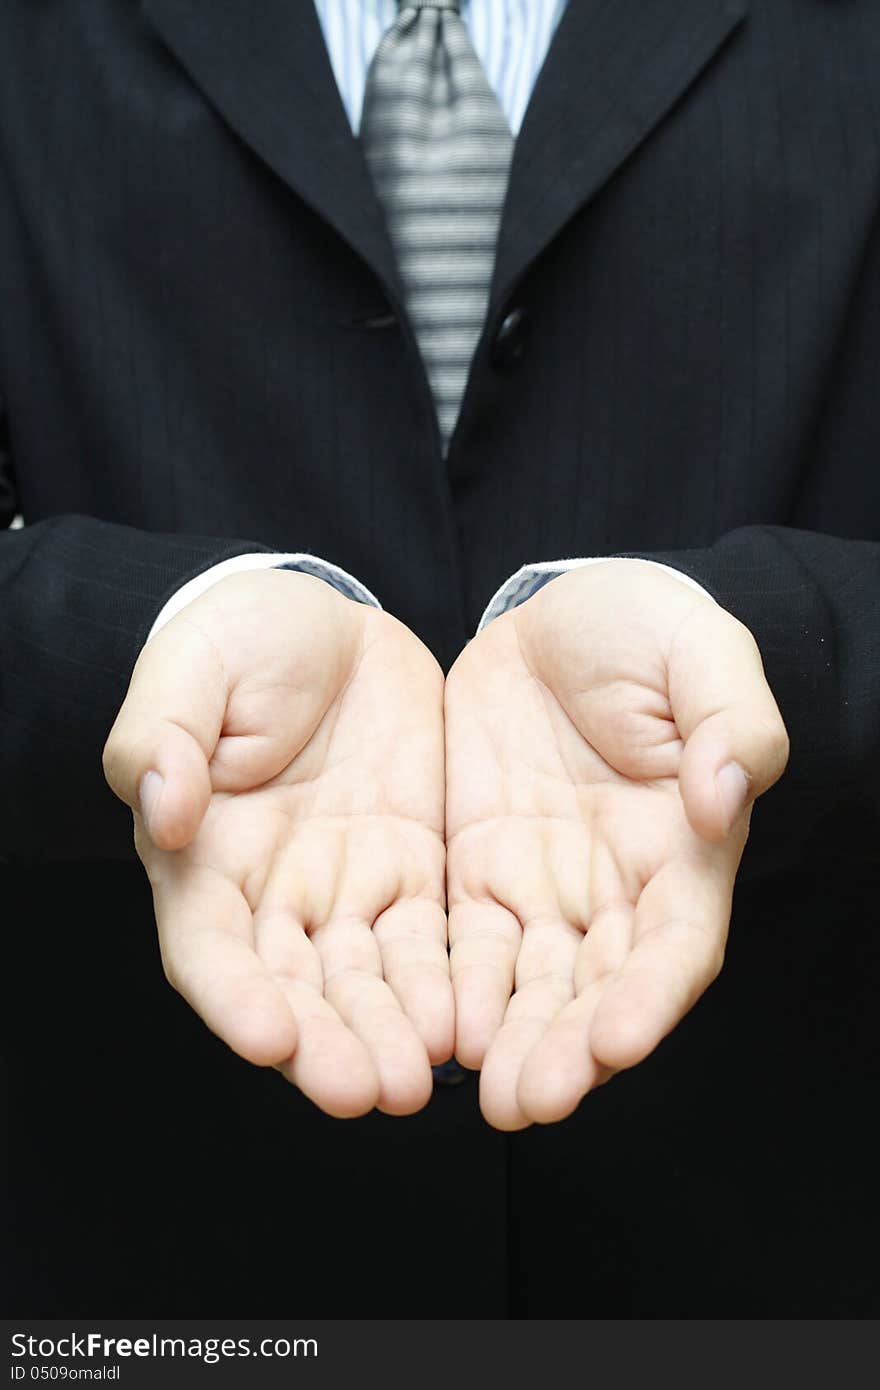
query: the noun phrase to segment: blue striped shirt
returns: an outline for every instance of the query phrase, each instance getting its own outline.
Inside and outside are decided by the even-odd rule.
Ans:
[[[569,0],[462,0],[461,13],[478,57],[514,135],[518,133],[537,77],[557,26]],[[398,11],[397,0],[314,0],[337,84],[354,133],[359,129],[367,71],[383,34],[394,24]]]

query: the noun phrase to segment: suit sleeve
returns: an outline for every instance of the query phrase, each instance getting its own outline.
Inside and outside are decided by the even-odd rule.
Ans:
[[[171,594],[193,575],[233,555],[261,550],[252,542],[146,532],[84,516],[66,514],[24,528],[0,530],[0,857],[131,857],[131,813],[111,794],[102,777],[102,747],[127,689],[134,662],[155,617]],[[15,512],[15,492],[8,454],[0,463],[0,503],[6,528]]]
[[[789,771],[757,806],[744,868],[766,868],[823,854],[831,872],[832,856],[868,858],[880,869],[880,470],[880,219],[867,239],[861,264],[853,279],[849,314],[835,345],[823,399],[817,402],[815,427],[799,473],[794,526],[749,526],[733,530],[705,549],[650,555],[690,575],[751,629],[760,647],[767,675],[791,735]],[[853,480],[854,496],[841,483],[841,469]]]

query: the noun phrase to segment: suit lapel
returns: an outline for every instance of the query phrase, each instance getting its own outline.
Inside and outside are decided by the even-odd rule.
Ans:
[[[352,132],[339,96],[314,4],[307,0],[142,0],[142,12],[222,117],[263,161],[347,241],[372,268],[391,297],[399,302],[399,286],[393,252],[359,143]]]
[[[747,11],[747,0],[639,0],[638,4],[615,0],[570,0],[538,80],[515,149],[507,200],[500,231],[492,297],[493,306],[502,301],[527,267],[572,216],[605,183],[693,81]]]
[[[538,80],[515,149],[508,194],[500,231],[492,294],[492,309],[502,302],[521,275],[573,215],[614,173],[695,79],[746,14],[748,0],[569,0]],[[314,4],[307,0],[142,0],[143,12],[168,47],[235,132],[369,264],[398,308],[401,296],[394,255],[360,146],[352,133],[337,90]]]

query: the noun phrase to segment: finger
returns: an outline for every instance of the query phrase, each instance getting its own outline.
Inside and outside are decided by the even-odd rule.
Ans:
[[[483,1115],[493,1127],[506,1131],[518,1130],[531,1123],[530,1116],[523,1110],[518,1097],[518,1085],[524,1062],[544,1035],[551,1024],[573,997],[573,981],[552,973],[517,990],[510,1000],[503,1023],[485,1055],[480,1077],[480,1104]]]
[[[484,1061],[481,1082],[481,1104],[488,1120],[497,1127],[507,1129],[517,1128],[530,1121],[519,1102],[517,1093],[521,1071],[525,1061],[574,992],[574,968],[583,933],[569,923],[558,918],[546,917],[528,922],[524,928],[515,971],[516,991],[506,1011],[504,1021]]]
[[[114,793],[141,815],[151,840],[159,849],[180,849],[191,841],[201,824],[212,792],[208,764],[221,732],[227,697],[227,687],[218,654],[206,637],[188,626],[171,624],[147,644],[137,661],[125,699],[105,745],[103,763],[105,776]]]
[[[351,1029],[338,1012],[332,984],[334,975],[347,968],[381,974],[378,949],[365,925],[353,939],[320,926],[307,936],[303,921],[320,921],[331,908],[339,887],[339,878],[345,858],[342,840],[319,829],[304,827],[275,861],[261,894],[261,906],[256,918],[259,950],[280,978],[297,1021],[301,1043],[284,1074],[323,1109],[336,1116],[363,1114],[381,1101],[381,1086],[376,1062],[365,1040]]]
[[[270,904],[261,906],[255,914],[253,924],[255,949],[273,978],[292,980],[310,988],[319,995],[323,993],[323,971],[319,955],[301,923],[294,913]]]
[[[373,933],[380,950],[384,978],[426,1046],[431,1063],[446,1061],[452,1054],[455,1040],[455,1012],[447,949],[447,919],[442,904],[426,898],[413,898],[397,902],[378,917],[373,926]]]
[[[591,1053],[590,1038],[594,1013],[608,982],[622,966],[631,949],[635,913],[632,904],[611,902],[596,912],[578,949],[574,970],[576,997],[561,1010],[523,1062],[517,1089],[517,1099],[521,1110],[530,1120],[539,1123],[555,1123],[573,1112],[585,1095],[611,1077],[610,1069],[601,1065]]]
[[[379,1097],[379,1079],[367,1048],[346,1025],[324,994],[324,975],[319,953],[294,913],[274,905],[261,907],[254,919],[255,942],[260,956],[284,993],[297,1024],[298,1044],[296,1051],[280,1068],[285,1077],[327,1113],[341,1119],[361,1115],[374,1108]]]
[[[591,1052],[598,1061],[616,1071],[641,1062],[676,1025],[719,973],[723,960],[730,914],[733,871],[724,871],[697,856],[683,857],[665,866],[645,888],[636,907],[634,946],[620,970],[612,976],[598,1003],[590,1036]]]
[[[519,921],[511,911],[496,902],[464,900],[452,906],[449,915],[450,964],[455,1001],[456,1021],[455,1053],[461,1064],[468,1069],[479,1069],[487,1051],[503,1020],[513,987],[515,966],[522,935]]]
[[[173,865],[154,879],[153,891],[162,960],[168,980],[212,1030],[238,1054],[255,1065],[276,1065],[291,1056],[297,1046],[296,1022],[283,992],[253,949],[251,910],[236,884],[212,869]]]
[[[588,987],[583,994],[567,1003],[549,1025],[522,1063],[517,1085],[516,1098],[519,1109],[527,1122],[547,1124],[557,1122],[571,1114],[588,1092],[604,1082],[611,1074],[610,1069],[598,1062],[591,1051],[590,1038],[595,1011],[604,988],[604,981],[598,980]]]
[[[280,774],[313,737],[337,691],[328,665],[327,682],[323,685],[317,682],[299,689],[287,684],[260,688],[258,672],[242,681],[231,694],[221,735],[211,759],[210,770],[214,791],[243,791],[259,786]]]
[[[307,984],[293,978],[283,977],[281,985],[297,1023],[298,1045],[294,1054],[279,1067],[283,1075],[325,1112],[337,1118],[353,1118],[367,1113],[375,1107],[380,1097],[380,1083],[374,1062],[364,1042],[348,1028],[329,1001]]]
[[[567,988],[573,988],[575,963],[584,935],[582,931],[561,918],[547,917],[537,920],[530,920],[525,924],[516,963],[515,984],[518,992],[530,984],[552,977],[559,977]]]
[[[368,1052],[377,1073],[379,1088],[376,1103],[381,1110],[393,1114],[413,1113],[427,1103],[432,1091],[432,1080],[426,1047],[392,991],[382,977],[381,952],[367,921],[332,920],[311,935],[321,960],[324,978],[324,997]]]
[[[748,629],[717,605],[700,604],[678,631],[669,656],[669,685],[672,710],[685,744],[678,776],[681,793],[690,824],[700,836],[715,843],[723,840],[751,802],[779,779],[788,761],[789,743],[783,720],[766,680],[758,647]]]

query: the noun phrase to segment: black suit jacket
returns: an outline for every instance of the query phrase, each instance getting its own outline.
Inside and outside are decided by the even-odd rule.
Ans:
[[[312,4],[277,0],[6,0],[0,16],[0,391],[4,404],[3,515],[22,509],[27,528],[0,536],[0,842],[15,1068],[13,1298],[16,1313],[186,1314],[857,1315],[871,1311],[878,1226],[870,1100],[875,1097],[880,676],[880,11],[868,0],[572,0],[551,46],[516,147],[487,322],[446,463],[377,201],[335,87]],[[793,740],[790,772],[757,809],[737,895],[728,967],[698,1009],[648,1063],[590,1098],[568,1123],[504,1139],[478,1120],[473,1084],[439,1093],[419,1117],[342,1125],[318,1115],[274,1074],[250,1071],[204,1031],[159,979],[146,884],[132,856],[129,818],[102,783],[99,755],[144,635],[164,598],[193,573],[233,553],[259,548],[312,549],[360,576],[449,665],[496,586],[526,559],[602,553],[651,554],[692,574],[753,629]]]

